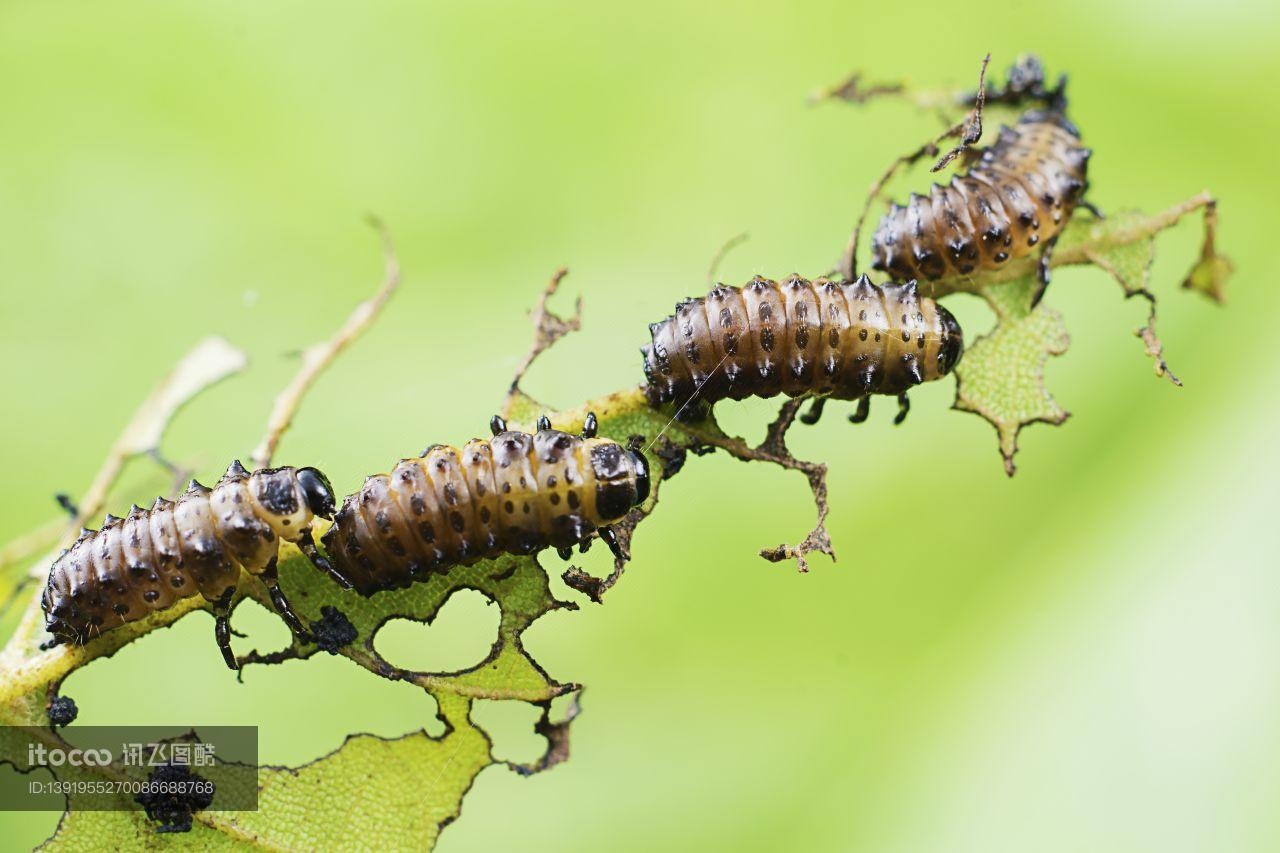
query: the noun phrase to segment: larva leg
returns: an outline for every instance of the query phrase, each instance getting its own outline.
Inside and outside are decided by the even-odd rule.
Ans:
[[[493,435],[495,436],[507,430],[507,423],[500,415],[496,414],[491,418],[490,424],[490,428]]]
[[[582,432],[582,438],[586,439],[595,438],[598,431],[598,422],[595,414],[591,411],[586,417]]]
[[[615,532],[611,527],[605,527],[600,529],[599,533],[600,537],[610,549],[614,557],[620,560],[625,558],[622,551]]]
[[[827,397],[816,397],[813,400],[808,411],[800,416],[798,420],[807,425],[812,425],[817,423],[822,415]]]
[[[695,398],[692,398],[678,409],[674,418],[682,423],[695,423],[704,420],[707,416],[710,410],[710,406],[701,400],[697,400],[695,394]]]
[[[586,554],[589,550],[594,541],[593,539],[587,538],[582,541],[579,545],[579,553]]]
[[[859,399],[857,409],[854,414],[850,415],[848,419],[850,423],[857,424],[865,422],[869,416],[870,406],[870,396],[864,396]]]
[[[1077,202],[1077,206],[1090,212],[1097,220],[1105,220],[1106,216],[1097,206],[1086,200],[1082,199]]]
[[[904,422],[910,410],[910,405],[908,396],[905,392],[898,396],[899,410],[894,420],[894,425],[899,425]]]
[[[1031,302],[1031,308],[1036,307],[1043,297],[1051,278],[1050,263],[1052,253],[1060,235],[1055,235],[1044,243],[1037,270],[1040,285]]]
[[[572,549],[569,547],[564,547],[560,548],[557,548],[557,555],[564,561],[568,561],[572,555]]]
[[[309,528],[301,532],[297,541],[298,547],[317,569],[325,572],[339,584],[343,589],[348,590],[353,588],[352,583],[338,572],[334,568],[329,561],[319,553]]]
[[[277,558],[273,557],[260,576],[269,593],[273,606],[297,638],[303,642],[309,642],[311,638],[305,627],[292,608],[278,583]]]
[[[235,656],[230,644],[230,606],[232,597],[234,593],[234,587],[227,590],[213,605],[213,611],[215,618],[215,640],[228,667],[233,670],[238,671],[239,667]]]

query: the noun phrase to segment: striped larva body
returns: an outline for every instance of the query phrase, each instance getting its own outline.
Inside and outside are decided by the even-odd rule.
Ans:
[[[1002,127],[996,143],[985,149],[973,167],[955,176],[947,186],[935,184],[926,197],[913,193],[905,205],[893,205],[881,220],[872,242],[872,266],[900,279],[932,280],[999,268],[1010,260],[1042,252],[1041,277],[1047,284],[1048,256],[1087,187],[1087,164],[1092,151],[1082,146],[1076,128],[1056,109],[1030,111],[1013,127]]]
[[[437,573],[505,553],[529,554],[554,546],[565,559],[571,546],[586,543],[594,531],[618,553],[616,538],[609,526],[649,496],[649,474],[643,455],[607,439],[595,437],[595,416],[589,415],[582,437],[551,429],[547,418],[540,419],[536,433],[509,431],[500,417],[493,418],[493,438],[472,440],[460,449],[436,444],[420,457],[402,460],[390,473],[368,477],[360,491],[346,497],[322,541],[335,570],[363,595],[403,587]]]
[[[905,394],[912,386],[948,375],[963,353],[963,335],[953,315],[934,301],[919,296],[915,282],[875,286],[864,275],[854,281],[808,280],[794,276],[780,283],[758,277],[742,288],[717,285],[706,297],[680,302],[673,316],[650,326],[651,343],[644,348],[647,399],[655,406],[674,403],[695,418],[717,400],[779,395],[817,397],[817,405],[827,398],[861,401],[854,422],[865,419],[871,394],[898,395],[905,414]]]
[[[236,461],[212,490],[194,481],[175,501],[158,498],[149,510],[134,505],[124,519],[108,515],[100,530],[87,530],[53,562],[42,600],[47,628],[57,643],[83,644],[105,632],[167,608],[179,600],[199,595],[215,605],[217,643],[231,669],[238,668],[229,646],[228,607],[243,570],[264,580],[277,610],[297,634],[306,634],[277,585],[276,570],[280,540],[295,542],[321,569],[327,566],[317,551],[310,533],[313,516],[332,517],[335,498],[326,477],[314,468],[277,468],[248,472]]]

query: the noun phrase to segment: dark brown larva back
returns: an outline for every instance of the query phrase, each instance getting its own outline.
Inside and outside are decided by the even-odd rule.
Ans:
[[[488,440],[474,439],[460,449],[437,444],[419,458],[402,460],[390,473],[368,477],[360,491],[347,497],[322,541],[335,569],[363,594],[404,587],[433,573],[504,553],[529,554],[547,547],[565,548],[578,543],[606,524],[619,519],[647,496],[647,471],[638,455],[605,438],[583,438],[557,430],[541,429],[533,434],[504,430]]]
[[[199,594],[214,602],[236,585],[241,565],[252,574],[262,572],[277,556],[280,538],[294,541],[308,530],[313,516],[294,468],[262,470],[250,474],[236,462],[212,490],[194,482],[175,502],[159,498],[148,511],[135,506],[124,519],[109,516],[100,531],[85,531],[52,565],[42,600],[48,631],[61,641],[82,644],[103,632],[166,608],[177,600]]]
[[[1082,146],[1075,128],[1058,111],[1030,112],[1014,128],[1002,127],[998,139],[969,171],[955,176],[947,186],[934,185],[926,198],[913,193],[905,206],[894,205],[884,216],[873,238],[872,266],[899,278],[934,279],[998,267],[1011,259],[1026,256],[1061,232],[1086,188],[1087,163],[1092,151]]]
[[[936,302],[919,296],[915,283],[874,286],[864,275],[852,283],[792,277],[780,283],[758,277],[743,288],[717,286],[706,297],[679,302],[674,315],[649,327],[653,342],[643,348],[648,397],[653,406],[673,402],[683,406],[696,396],[701,405],[729,398],[815,395],[850,400],[873,394],[900,394],[919,383],[945,376],[955,365],[963,350],[962,333],[953,316]]]

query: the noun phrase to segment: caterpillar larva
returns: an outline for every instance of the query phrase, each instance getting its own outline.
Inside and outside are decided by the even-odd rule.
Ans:
[[[1057,240],[1088,187],[1087,168],[1092,151],[1082,145],[1078,129],[1066,118],[1065,77],[1052,91],[1044,88],[1043,70],[1036,59],[1027,56],[1012,68],[1007,86],[989,93],[986,99],[1016,104],[1026,100],[1041,100],[1045,106],[1025,112],[1014,126],[1002,126],[996,141],[985,149],[971,167],[955,175],[947,185],[935,184],[926,196],[912,193],[905,205],[894,204],[883,217],[872,239],[872,266],[900,279],[931,280],[998,268],[1009,261],[1040,251],[1040,280],[1047,285],[1049,257]],[[979,133],[983,98],[977,97],[977,126]]]
[[[236,460],[212,490],[195,481],[174,501],[158,498],[149,510],[134,505],[124,519],[107,515],[101,530],[87,530],[53,562],[42,600],[47,628],[58,643],[84,644],[100,634],[168,607],[178,600],[199,594],[214,604],[216,640],[229,667],[238,668],[230,646],[228,611],[242,568],[265,582],[276,609],[297,635],[307,635],[278,585],[276,570],[280,540],[295,542],[319,568],[330,570],[327,563],[318,553],[311,535],[312,517],[331,518],[335,507],[334,493],[325,475],[313,468],[282,467],[249,472]]]
[[[498,415],[491,421],[492,439],[474,439],[461,448],[433,444],[421,457],[403,460],[389,473],[368,477],[360,491],[346,497],[322,540],[336,572],[364,595],[407,586],[429,575],[504,553],[531,554],[550,546],[558,549],[564,559],[573,545],[584,544],[596,530],[617,555],[619,547],[610,525],[649,496],[649,474],[644,455],[596,435],[596,417],[588,414],[582,436],[551,429],[549,419],[542,417],[534,434],[510,430]]]
[[[864,275],[854,281],[814,280],[793,276],[781,283],[758,277],[742,288],[718,285],[705,297],[678,302],[674,315],[650,326],[651,344],[644,347],[647,398],[654,406],[675,402],[695,418],[717,400],[776,396],[816,396],[818,406],[827,398],[861,401],[854,422],[866,419],[870,394],[898,395],[900,403],[899,423],[907,411],[906,393],[912,386],[948,375],[963,355],[963,334],[953,315],[934,301],[919,296],[915,282],[875,286]]]

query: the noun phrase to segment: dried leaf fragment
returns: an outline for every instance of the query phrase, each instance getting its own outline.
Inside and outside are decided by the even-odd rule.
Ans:
[[[1218,253],[1216,247],[1216,236],[1218,224],[1216,200],[1208,200],[1204,206],[1204,234],[1200,259],[1183,282],[1182,287],[1202,293],[1220,304],[1225,302],[1225,292],[1226,280],[1234,272],[1234,266],[1230,259]]]

